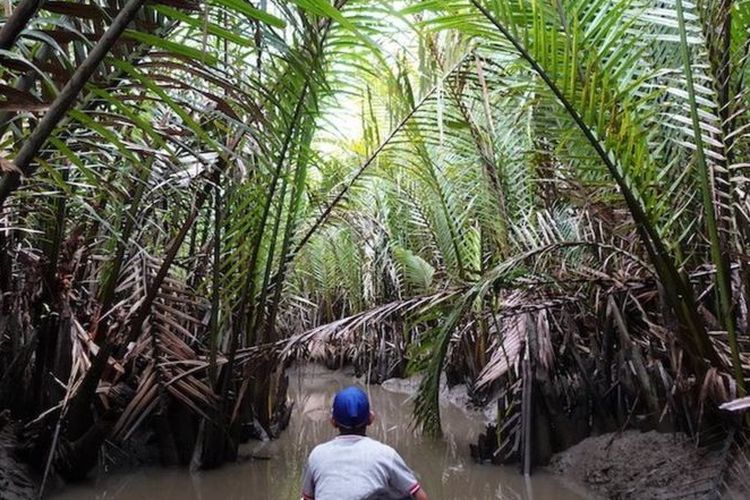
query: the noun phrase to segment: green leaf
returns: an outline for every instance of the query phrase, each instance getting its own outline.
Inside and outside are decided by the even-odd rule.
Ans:
[[[206,29],[211,34],[215,36],[244,47],[251,47],[255,44],[250,40],[231,31],[221,27],[214,23],[205,23],[204,19],[197,18],[189,15],[184,12],[165,5],[156,5],[151,7],[156,11],[168,17],[182,22],[200,30]]]
[[[400,263],[403,268],[406,279],[421,292],[428,290],[432,283],[435,272],[435,268],[425,260],[408,249],[400,247],[395,247],[393,251],[395,259]]]
[[[254,7],[248,2],[241,0],[212,0],[210,4],[214,5],[226,7],[226,8],[243,14],[250,19],[260,21],[270,26],[282,29],[286,27],[286,22],[278,17],[274,16],[263,10],[258,9]]]
[[[314,14],[334,20],[344,27],[349,30],[375,52],[379,52],[379,48],[375,42],[365,35],[349,20],[337,9],[326,0],[290,0],[303,9]]]
[[[218,64],[219,61],[217,57],[207,52],[182,44],[170,41],[163,38],[139,31],[130,30],[126,30],[122,36],[133,39],[178,55],[180,55],[209,64]]]

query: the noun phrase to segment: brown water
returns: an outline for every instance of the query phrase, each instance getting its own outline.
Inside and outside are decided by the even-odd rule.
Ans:
[[[264,443],[252,442],[241,449],[242,454],[270,458],[266,460],[254,459],[226,466],[218,470],[192,473],[184,469],[145,468],[132,472],[101,476],[84,484],[68,487],[54,498],[83,500],[88,499],[146,500],[157,499],[236,500],[286,500],[299,499],[299,481],[307,454],[317,444],[333,437],[336,433],[328,421],[333,394],[340,388],[355,382],[353,378],[342,373],[309,366],[292,372],[290,378],[290,396],[295,403],[290,425],[280,439]],[[549,499],[562,500],[583,498],[554,476],[540,471],[526,480],[516,468],[476,464],[470,459],[468,446],[483,428],[481,417],[468,415],[451,404],[444,406],[442,413],[445,436],[442,440],[426,438],[410,428],[412,406],[406,394],[390,392],[378,386],[369,386],[368,390],[377,419],[369,431],[370,435],[396,448],[415,471],[431,499],[457,499],[474,500],[497,499]]]

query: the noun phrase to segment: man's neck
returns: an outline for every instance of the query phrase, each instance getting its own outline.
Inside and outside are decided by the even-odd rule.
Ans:
[[[348,430],[339,429],[339,436],[359,436],[366,437],[366,429],[362,429]]]

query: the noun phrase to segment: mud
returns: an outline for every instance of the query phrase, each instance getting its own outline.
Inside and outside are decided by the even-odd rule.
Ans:
[[[15,451],[16,445],[16,427],[12,423],[0,421],[0,500],[28,500],[36,498],[37,494],[35,483],[35,478],[30,469],[16,457]],[[4,416],[0,414],[0,420],[4,420]]]
[[[555,456],[548,468],[569,480],[581,485],[603,498],[622,499],[661,499],[668,498],[697,499],[718,498],[722,485],[721,471],[724,464],[720,452],[697,448],[687,436],[680,434],[663,434],[655,431],[645,432],[632,430],[585,439],[577,445]]]
[[[750,498],[739,491],[750,493],[750,488],[743,488],[736,479],[742,474],[730,475],[729,491],[723,483],[722,472],[724,464],[721,453],[698,448],[686,435],[630,430],[585,439],[577,445],[554,456],[549,466],[540,470],[556,473],[569,489],[577,492],[582,497],[624,499],[661,499],[670,498],[703,499],[722,497],[731,499]],[[489,405],[484,409],[472,407],[466,388],[461,385],[449,388],[442,382],[440,397],[442,405],[450,406],[487,423],[494,423],[496,416],[496,405]],[[388,391],[411,395],[415,394],[421,381],[419,375],[405,379],[389,379],[381,385]]]

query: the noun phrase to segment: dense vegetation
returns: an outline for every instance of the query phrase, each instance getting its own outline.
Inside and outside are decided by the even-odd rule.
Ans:
[[[698,434],[718,422],[717,404],[743,395],[750,365],[748,335],[750,204],[747,94],[750,6],[747,0],[445,0],[402,2],[355,0],[270,0],[54,1],[13,1],[0,33],[2,72],[0,113],[2,231],[0,235],[0,405],[21,420],[29,458],[41,469],[76,478],[88,471],[102,442],[124,443],[143,425],[158,428],[164,460],[214,466],[232,457],[243,438],[278,434],[286,416],[284,366],[297,356],[352,363],[376,380],[417,370],[425,374],[416,405],[415,418],[428,432],[439,432],[439,378],[468,383],[477,402],[499,400],[499,459],[539,459],[591,432],[617,428],[637,420]]]

